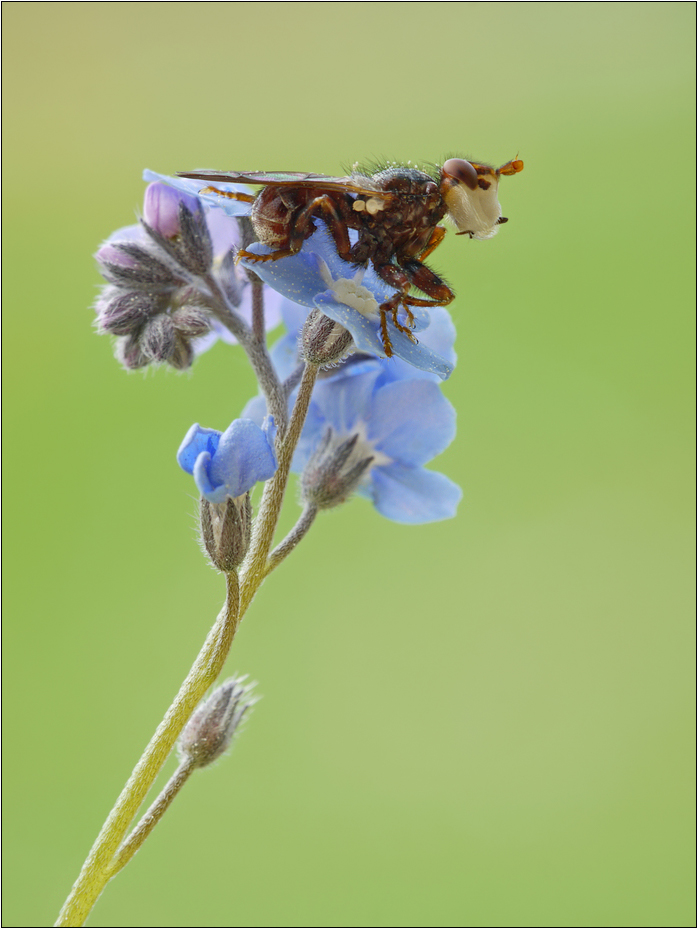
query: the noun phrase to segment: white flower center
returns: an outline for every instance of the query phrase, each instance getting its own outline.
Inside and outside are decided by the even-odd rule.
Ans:
[[[332,292],[338,302],[348,306],[368,318],[377,318],[379,314],[379,305],[370,290],[361,284],[366,269],[359,269],[352,279],[342,278],[334,280],[326,263],[321,260],[320,265],[320,272],[327,286]]]
[[[369,470],[373,468],[392,463],[393,459],[383,453],[375,448],[373,443],[367,437],[367,428],[366,423],[359,421],[347,429],[345,435],[339,437],[341,442],[358,433],[358,439],[347,462],[344,466],[345,470],[349,470],[359,462],[369,457],[373,458]]]

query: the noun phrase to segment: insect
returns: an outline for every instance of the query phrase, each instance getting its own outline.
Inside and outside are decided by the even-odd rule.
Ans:
[[[238,255],[255,262],[273,261],[296,254],[316,229],[315,219],[323,220],[333,237],[340,258],[364,268],[370,261],[379,277],[396,293],[379,307],[381,336],[387,357],[393,354],[388,322],[416,342],[409,325],[415,321],[410,306],[445,306],[456,296],[443,279],[423,263],[441,242],[447,229],[439,223],[446,216],[455,224],[458,234],[477,239],[489,239],[507,219],[502,216],[497,194],[500,177],[522,172],[524,163],[516,158],[498,168],[453,157],[429,173],[409,166],[389,166],[372,174],[356,171],[343,177],[287,172],[228,173],[213,171],[181,173],[182,177],[198,179],[210,183],[220,182],[259,185],[262,189],[255,195],[206,188],[206,192],[252,203],[251,218],[258,240],[273,250],[262,256],[242,249]],[[399,308],[404,308],[408,326],[398,321]],[[412,287],[423,293],[427,299],[409,295]],[[351,238],[350,230],[359,234]]]

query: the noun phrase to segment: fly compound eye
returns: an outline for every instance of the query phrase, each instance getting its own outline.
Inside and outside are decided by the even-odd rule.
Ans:
[[[478,175],[476,170],[470,162],[462,159],[453,158],[446,161],[442,169],[443,175],[465,185],[472,190],[476,189],[478,185]]]

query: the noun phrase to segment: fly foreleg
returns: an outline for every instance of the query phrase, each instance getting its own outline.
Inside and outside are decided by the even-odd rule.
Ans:
[[[423,262],[426,258],[442,241],[446,233],[446,228],[442,226],[436,226],[433,231],[426,247],[419,257],[419,261]]]
[[[406,334],[414,344],[418,343],[410,328],[414,323],[414,317],[409,306],[443,306],[454,300],[454,293],[442,279],[417,259],[411,259],[400,266],[387,263],[376,267],[376,271],[383,280],[398,291],[392,298],[380,306],[382,343],[389,358],[393,355],[392,345],[389,337],[387,321],[389,315],[396,329]],[[409,296],[409,289],[414,286],[433,299],[418,298]],[[401,306],[407,315],[408,326],[403,325],[397,318]],[[433,245],[434,234],[430,241],[431,251],[442,240],[443,232]]]

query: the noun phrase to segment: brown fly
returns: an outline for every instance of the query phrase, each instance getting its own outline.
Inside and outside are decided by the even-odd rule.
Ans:
[[[414,340],[409,327],[398,321],[398,311],[403,306],[409,325],[414,319],[409,306],[443,306],[454,300],[454,293],[441,277],[423,263],[441,242],[447,229],[439,223],[448,216],[460,234],[479,239],[489,239],[507,219],[502,216],[497,194],[500,176],[513,175],[523,170],[523,161],[515,159],[498,168],[453,157],[430,172],[407,166],[389,166],[371,174],[356,171],[344,177],[286,172],[229,173],[209,171],[180,173],[182,177],[199,179],[210,185],[219,182],[257,185],[263,188],[255,195],[221,190],[211,186],[205,191],[251,203],[251,218],[258,240],[272,250],[263,256],[242,249],[238,255],[254,262],[273,261],[296,254],[316,229],[315,219],[324,221],[333,238],[340,258],[364,268],[370,261],[379,277],[397,292],[379,307],[382,342],[388,357],[393,354],[388,328],[388,317],[396,328]],[[423,292],[429,299],[410,296],[411,287]],[[350,229],[358,233],[350,238]]]

